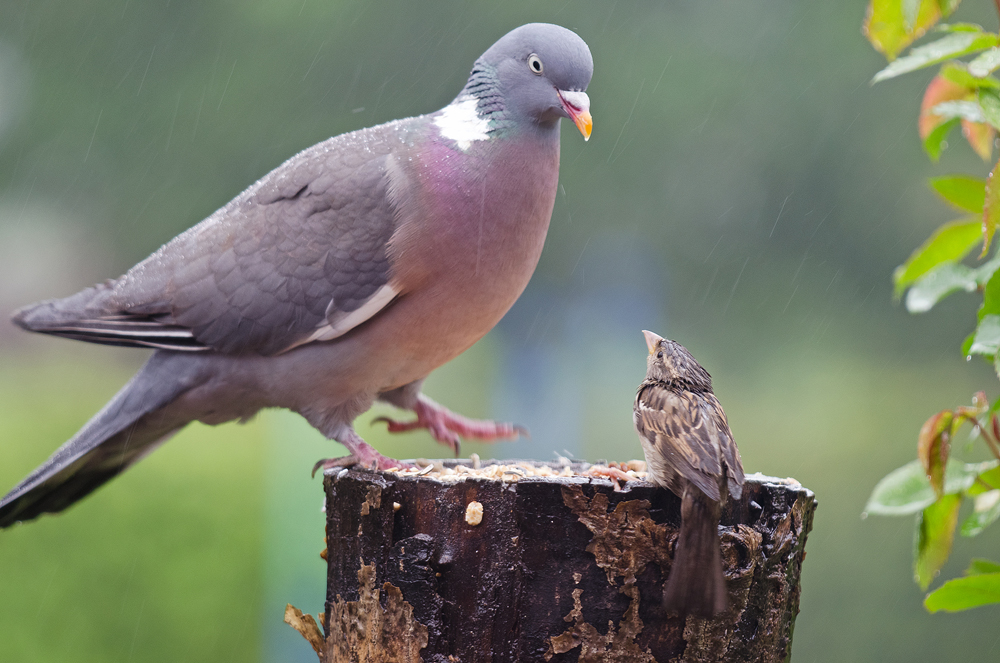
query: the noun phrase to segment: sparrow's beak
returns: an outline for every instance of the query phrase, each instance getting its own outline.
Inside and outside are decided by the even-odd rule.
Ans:
[[[643,330],[643,332],[650,356],[654,353],[659,343],[665,339],[656,334],[647,330]]]
[[[584,92],[580,91],[570,91],[556,90],[564,109],[568,114],[584,137],[585,141],[589,140],[592,131],[593,123],[591,115],[589,111],[590,103],[588,95]]]

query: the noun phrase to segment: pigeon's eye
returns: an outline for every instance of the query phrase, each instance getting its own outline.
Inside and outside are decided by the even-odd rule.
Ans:
[[[529,68],[537,75],[541,75],[543,71],[543,65],[540,58],[534,53],[529,55],[527,61]]]
[[[656,356],[658,359],[662,359],[663,357],[663,352],[661,351],[659,352],[658,352]]]

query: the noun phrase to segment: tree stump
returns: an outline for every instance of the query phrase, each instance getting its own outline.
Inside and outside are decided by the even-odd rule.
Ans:
[[[420,476],[410,472],[332,471],[323,479],[327,498],[328,586],[323,631],[290,605],[286,620],[306,635],[324,663],[402,663],[547,662],[788,661],[799,600],[801,563],[816,504],[813,493],[796,482],[757,475],[747,477],[741,500],[730,500],[723,511],[720,534],[731,608],[713,620],[677,616],[662,609],[662,594],[680,524],[680,499],[638,478],[617,488],[612,480],[587,476],[588,463],[491,462],[476,470],[466,461],[433,461],[435,470]]]

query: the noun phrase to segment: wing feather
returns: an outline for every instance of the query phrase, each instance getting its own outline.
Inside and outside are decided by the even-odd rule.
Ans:
[[[635,423],[640,436],[648,443],[671,471],[695,484],[705,495],[717,502],[720,498],[719,480],[722,475],[723,463],[733,472],[738,468],[741,485],[743,473],[735,443],[720,404],[713,394],[669,389],[660,384],[646,384],[637,395],[635,407]]]
[[[400,295],[403,287],[393,281],[393,265],[387,246],[399,223],[391,192],[407,186],[398,155],[406,156],[406,133],[416,119],[334,137],[293,157],[207,219],[173,239],[118,280],[97,286],[65,299],[40,303],[16,313],[15,322],[28,329],[100,343],[228,353],[276,354],[305,343],[334,340],[376,315]]]

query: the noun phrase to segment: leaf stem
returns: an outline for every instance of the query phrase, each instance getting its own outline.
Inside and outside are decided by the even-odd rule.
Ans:
[[[1000,460],[1000,442],[990,434],[989,427],[982,425],[976,418],[970,418],[968,419],[984,441],[991,452],[997,460]]]

